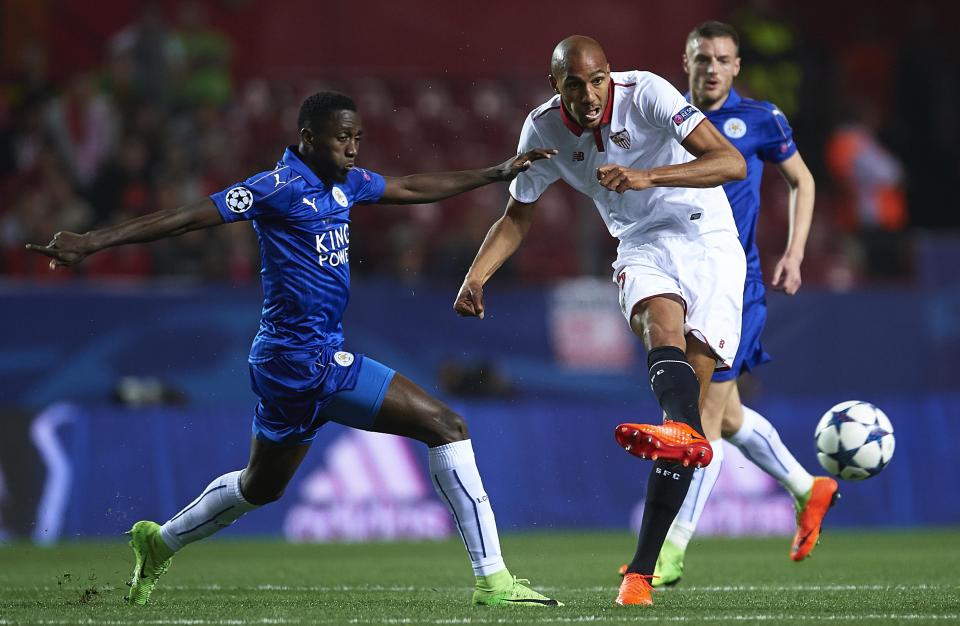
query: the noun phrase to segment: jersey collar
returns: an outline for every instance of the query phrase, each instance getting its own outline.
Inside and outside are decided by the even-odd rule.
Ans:
[[[735,89],[731,88],[727,98],[721,107],[721,109],[730,108],[734,107],[740,104],[742,100],[742,98]]]
[[[614,93],[613,89],[614,87],[613,80],[611,77],[609,85],[608,100],[602,115],[601,121],[599,126],[592,130],[596,136],[602,127],[609,124],[612,118],[612,113]],[[580,137],[586,129],[571,117],[568,114],[561,98],[560,105],[560,112],[563,123],[570,131],[578,137]]]
[[[322,182],[313,171],[300,157],[295,146],[292,145],[287,147],[281,160],[284,165],[288,166],[305,180],[310,185],[316,187],[324,187]]]

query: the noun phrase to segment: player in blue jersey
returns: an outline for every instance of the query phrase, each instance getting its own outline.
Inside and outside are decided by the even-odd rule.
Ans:
[[[812,217],[814,201],[814,180],[794,144],[791,128],[783,113],[773,104],[742,97],[732,86],[740,68],[738,35],[734,28],[721,22],[705,22],[693,30],[687,38],[683,64],[689,79],[689,98],[742,154],[748,166],[746,179],[723,184],[733,212],[747,261],[741,339],[732,369],[715,373],[706,394],[703,411],[705,425],[721,424],[720,431],[706,432],[714,451],[714,462],[696,473],[681,509],[668,533],[657,562],[653,586],[676,584],[682,575],[684,553],[720,471],[723,458],[721,436],[741,450],[746,457],[778,481],[794,496],[797,512],[797,531],[790,550],[790,558],[797,562],[807,557],[818,542],[822,520],[837,495],[837,482],[829,477],[811,477],[783,444],[774,426],[761,415],[742,404],[736,383],[738,376],[770,360],[759,339],[768,313],[756,237],[763,163],[774,163],[788,184],[790,229],[786,248],[771,276],[771,287],[792,296],[801,286],[801,266]],[[721,414],[723,420],[705,418]]]
[[[260,243],[264,299],[261,322],[249,356],[250,383],[259,400],[253,418],[251,451],[247,467],[216,478],[200,495],[162,526],[150,521],[137,522],[130,531],[136,562],[129,598],[133,604],[145,604],[176,551],[233,523],[248,511],[279,499],[324,423],[331,421],[357,428],[413,438],[427,444],[431,482],[452,513],[469,554],[476,580],[473,602],[479,605],[559,606],[558,602],[535,592],[509,573],[502,557],[493,512],[479,475],[465,420],[407,378],[371,358],[345,350],[341,319],[349,297],[350,209],[356,205],[430,203],[497,181],[510,181],[537,160],[552,157],[554,150],[534,150],[485,169],[387,178],[355,166],[362,134],[361,118],[351,98],[335,92],[320,92],[304,100],[298,117],[299,145],[288,147],[276,167],[177,210],[161,211],[89,233],[58,232],[48,245],[27,244],[27,248],[51,257],[50,268],[75,264],[106,247],[150,241],[239,220],[251,221]]]

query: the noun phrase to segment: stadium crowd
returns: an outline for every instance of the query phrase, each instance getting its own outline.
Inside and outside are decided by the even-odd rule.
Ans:
[[[48,281],[70,280],[74,277],[140,279],[157,276],[243,284],[257,280],[258,257],[254,235],[245,225],[202,231],[150,246],[109,249],[69,272],[48,272],[44,258],[25,252],[23,242],[39,242],[58,230],[84,231],[160,209],[173,208],[272,167],[286,145],[294,142],[296,111],[303,97],[320,88],[341,90],[355,97],[366,125],[360,164],[386,174],[479,167],[500,161],[513,151],[526,112],[550,95],[543,77],[511,77],[494,80],[335,75],[289,81],[238,75],[231,64],[233,41],[206,21],[202,3],[185,2],[173,16],[155,4],[106,42],[103,64],[58,82],[50,79],[48,52],[39,40],[21,47],[0,88],[0,275]],[[833,57],[800,41],[782,16],[755,11],[735,18],[743,34],[742,54],[749,71],[738,81],[740,91],[782,104],[818,183],[816,214],[804,268],[804,282],[843,289],[866,281],[910,278],[908,227],[956,225],[958,218],[932,208],[945,181],[937,172],[957,172],[960,162],[954,138],[959,117],[951,97],[959,83],[941,47],[954,45],[930,34],[938,26],[916,9],[914,33],[899,54],[866,25]],[[413,282],[422,279],[458,281],[488,226],[502,210],[507,188],[495,185],[431,206],[361,208],[353,212],[353,271],[386,275]],[[614,247],[591,206],[567,189],[552,188],[541,203],[535,232],[506,270],[516,281],[535,282],[585,274],[608,276]],[[775,174],[764,184],[765,205],[760,230],[761,251],[771,259],[780,253],[788,224],[782,183]],[[901,80],[930,94],[941,132],[907,111],[913,104],[895,84]],[[679,42],[677,68],[656,68],[683,90]]]

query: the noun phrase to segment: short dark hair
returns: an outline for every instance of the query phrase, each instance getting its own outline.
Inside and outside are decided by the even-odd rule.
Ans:
[[[700,24],[691,31],[687,38],[687,44],[696,39],[701,38],[709,39],[727,37],[732,40],[739,51],[740,39],[738,34],[735,28],[729,24],[718,21],[707,21]]]
[[[301,106],[298,117],[298,130],[305,128],[308,122],[314,122],[322,120],[334,112],[343,110],[358,111],[353,99],[342,93],[331,91],[322,91],[313,94],[305,99]]]

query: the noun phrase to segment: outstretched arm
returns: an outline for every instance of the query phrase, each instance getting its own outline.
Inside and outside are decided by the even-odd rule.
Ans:
[[[212,200],[204,199],[176,209],[155,212],[115,225],[81,234],[65,231],[57,232],[46,246],[30,243],[25,245],[27,249],[43,254],[51,258],[50,267],[67,266],[77,264],[89,255],[105,248],[132,243],[146,242],[168,237],[177,236],[190,231],[222,224],[223,220]]]
[[[383,204],[408,204],[433,202],[495,182],[510,182],[520,173],[528,169],[532,163],[538,160],[551,158],[558,151],[546,149],[536,149],[512,158],[497,166],[482,169],[452,172],[417,174],[401,177],[386,177],[384,194],[377,202]]]
[[[746,164],[741,154],[720,133],[708,120],[703,120],[684,140],[681,145],[697,158],[686,163],[658,167],[647,170],[637,170],[618,165],[606,165],[598,168],[597,175],[600,184],[610,190],[620,193],[630,190],[641,190],[653,187],[694,187],[699,188],[714,187],[730,181],[743,179],[746,175]]]
[[[533,219],[534,203],[523,203],[511,198],[508,202],[504,214],[489,230],[466,276],[455,301],[454,308],[459,315],[484,318],[483,286],[518,247],[529,229]]]
[[[801,287],[801,274],[800,267],[804,257],[804,251],[812,220],[815,196],[815,180],[799,153],[795,153],[777,166],[787,183],[789,190],[789,225],[787,247],[775,268],[772,278],[772,287],[793,296]]]

